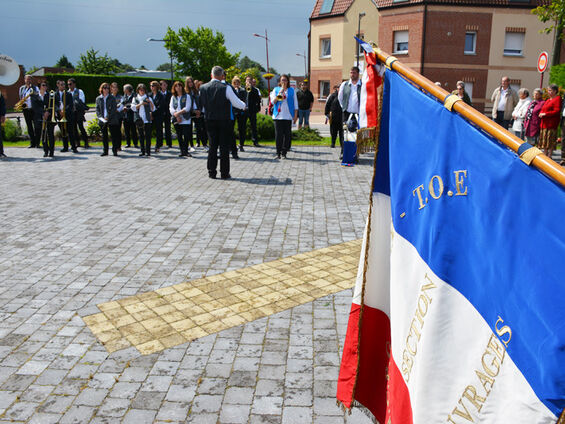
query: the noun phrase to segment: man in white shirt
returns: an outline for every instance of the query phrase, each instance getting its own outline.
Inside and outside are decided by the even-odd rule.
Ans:
[[[508,129],[512,118],[512,113],[519,100],[518,94],[510,86],[510,81],[509,77],[505,76],[501,78],[501,85],[495,89],[491,97],[491,101],[493,102],[492,116],[495,122],[503,127],[503,128]]]
[[[338,100],[343,111],[343,122],[347,123],[351,115],[355,114],[357,125],[358,127],[358,118],[360,106],[361,84],[359,67],[355,66],[350,69],[350,80],[342,83],[338,92]],[[341,159],[343,152],[343,145],[340,157]]]
[[[214,66],[211,73],[211,81],[205,84],[200,87],[200,96],[202,107],[204,108],[207,128],[210,144],[207,167],[210,178],[216,179],[218,157],[217,156],[218,146],[220,150],[220,172],[222,180],[231,178],[230,173],[230,163],[229,154],[231,137],[228,130],[231,128],[230,119],[230,105],[239,109],[245,109],[245,103],[238,98],[234,91],[225,84],[221,82],[224,71],[220,66]]]
[[[32,108],[31,97],[32,94],[38,92],[38,88],[33,85],[32,75],[24,75],[24,84],[19,89],[19,100],[27,99],[24,101],[25,107],[22,111],[30,140],[30,144],[29,148],[40,147],[39,142],[39,138],[41,130],[34,127],[35,123],[34,118],[34,113]]]

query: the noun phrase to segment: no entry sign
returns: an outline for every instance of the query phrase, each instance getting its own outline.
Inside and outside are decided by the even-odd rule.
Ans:
[[[537,68],[540,73],[542,73],[547,69],[548,59],[548,53],[544,51],[539,55],[537,63]]]

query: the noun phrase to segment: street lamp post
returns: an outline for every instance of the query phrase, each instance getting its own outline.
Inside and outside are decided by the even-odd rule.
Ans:
[[[260,38],[264,38],[266,43],[266,53],[267,69],[267,73],[269,73],[269,68],[270,70],[269,64],[268,45],[268,41],[270,41],[268,38],[267,33],[267,29],[265,29],[265,36],[255,33],[252,35]],[[268,90],[270,94],[270,78],[267,79],[268,85]]]
[[[170,68],[171,78],[170,76],[171,81],[170,82],[171,90],[174,83],[173,68],[173,62],[172,51],[173,50],[169,49],[170,63]],[[147,38],[147,42],[153,42],[151,41],[158,42],[164,42],[169,41],[164,39]]]
[[[359,12],[358,23],[358,29],[357,38],[360,39],[361,37],[360,32],[360,28],[361,18],[365,16],[367,14],[364,12],[360,13]],[[359,51],[360,49],[358,44],[356,45],[357,53],[357,69],[359,66]]]
[[[305,73],[304,75],[305,79],[306,79],[308,75],[307,71],[307,67],[306,56],[305,51],[304,54],[298,53],[296,53],[296,56],[303,57],[304,59]]]

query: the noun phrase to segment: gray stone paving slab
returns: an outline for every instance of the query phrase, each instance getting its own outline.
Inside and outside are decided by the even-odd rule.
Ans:
[[[142,356],[133,348],[108,354],[80,319],[84,316],[100,312],[96,305],[205,276],[237,269],[363,237],[372,169],[370,155],[362,156],[360,165],[350,168],[339,167],[338,149],[295,146],[286,161],[275,161],[273,147],[246,148],[239,161],[231,161],[233,181],[206,179],[206,157],[201,149],[189,160],[178,159],[176,148],[142,160],[133,149],[125,149],[120,158],[99,157],[100,147],[82,151],[77,155],[56,152],[56,159],[43,159],[37,150],[6,148],[8,159],[0,161],[0,217],[2,221],[0,253],[0,420],[26,422],[150,423],[155,422],[234,423],[370,423],[358,410],[349,417],[335,406],[336,378],[351,300],[351,289],[152,355]]]

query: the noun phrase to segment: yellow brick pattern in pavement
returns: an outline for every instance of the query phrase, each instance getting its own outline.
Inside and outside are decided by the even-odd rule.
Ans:
[[[109,353],[133,346],[142,354],[150,354],[226,329],[276,313],[352,287],[356,276],[362,240],[356,240],[241,269],[186,282],[115,301],[99,304],[100,313],[84,317],[84,321]]]

